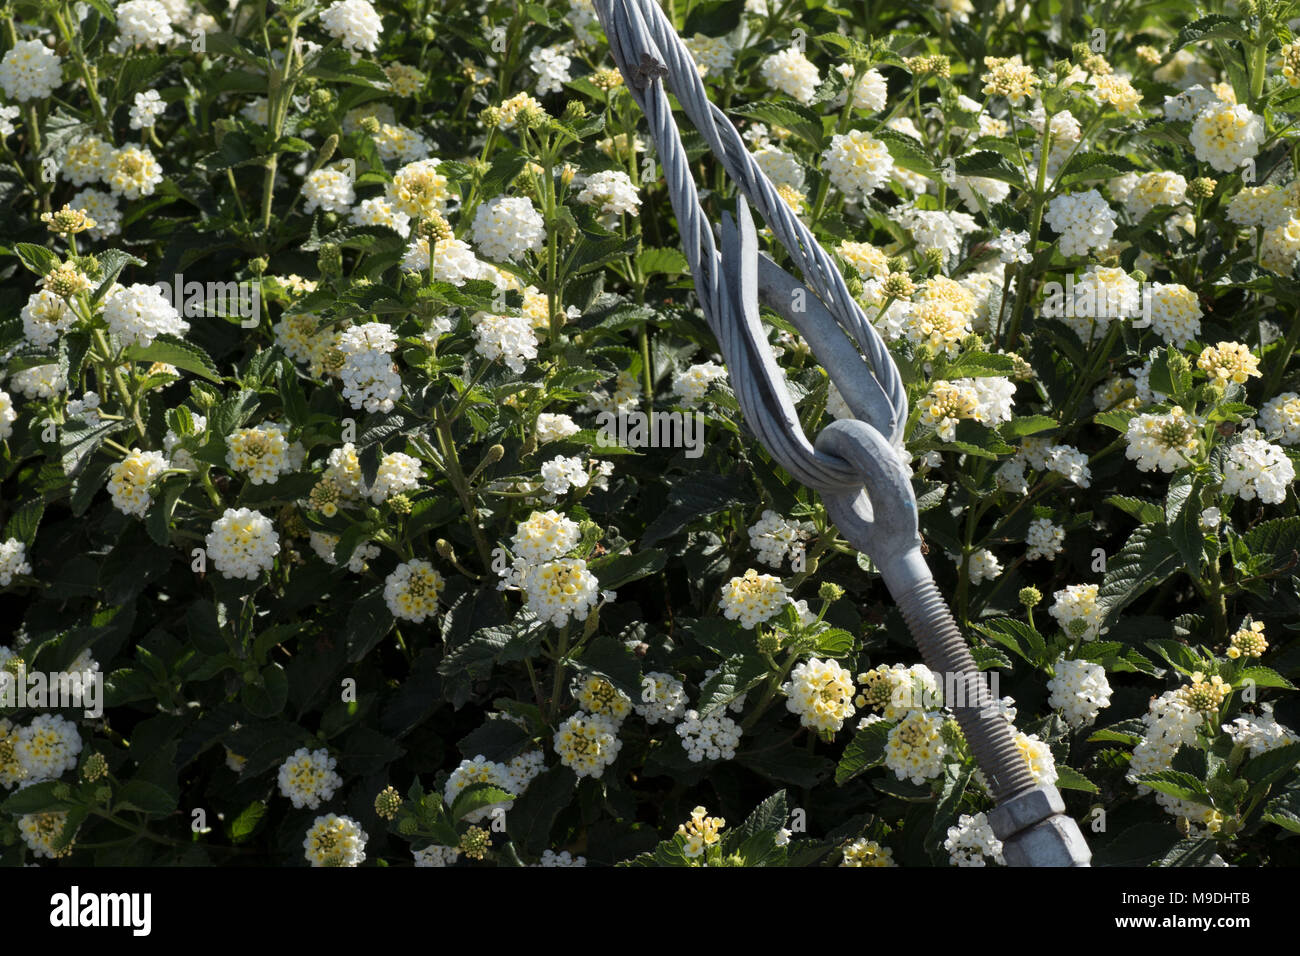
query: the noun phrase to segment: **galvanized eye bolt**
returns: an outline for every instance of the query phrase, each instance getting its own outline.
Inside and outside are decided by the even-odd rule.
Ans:
[[[717,339],[745,420],[768,451],[796,480],[817,491],[842,536],[872,560],[897,604],[928,666],[933,670],[998,805],[987,816],[1010,866],[1089,866],[1090,851],[1055,786],[1038,786],[1016,744],[1011,723],[1000,714],[921,552],[917,507],[902,434],[908,411],[905,387],[884,342],[853,299],[837,267],[752,158],[734,124],[708,100],[693,59],[654,0],[595,0],[595,9],[632,95],[647,117],[703,312]],[[856,417],[832,423],[810,443],[763,334],[758,312],[759,300],[788,319],[802,334]],[[719,247],[704,215],[669,100],[665,82],[738,188],[736,216],[723,215]],[[806,285],[759,252],[750,203],[796,262]]]

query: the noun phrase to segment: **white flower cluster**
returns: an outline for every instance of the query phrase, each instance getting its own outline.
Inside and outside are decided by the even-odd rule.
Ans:
[[[1098,603],[1099,587],[1095,584],[1081,585],[1071,585],[1054,593],[1054,603],[1049,612],[1065,633],[1071,637],[1081,636],[1084,641],[1094,640],[1102,633],[1101,624],[1106,613]]]
[[[22,786],[54,779],[64,772],[75,769],[83,744],[75,724],[60,715],[40,714],[13,735],[13,757],[16,762]]]
[[[1126,457],[1135,460],[1139,471],[1152,471],[1158,469],[1163,472],[1170,473],[1189,464],[1200,448],[1199,434],[1203,423],[1198,417],[1186,413],[1181,407],[1176,406],[1167,413],[1147,413],[1136,416],[1129,421],[1126,436],[1127,444]]]
[[[134,48],[158,46],[170,42],[174,36],[170,16],[166,6],[158,0],[128,0],[116,6],[113,14],[119,34],[108,47],[115,53],[122,53]]]
[[[980,227],[974,217],[958,211],[928,210],[918,208],[911,201],[895,206],[889,215],[898,225],[909,232],[921,253],[931,249],[942,250],[949,260],[960,255],[962,242],[965,236],[977,231]]]
[[[1202,312],[1197,294],[1181,284],[1155,282],[1151,288],[1151,327],[1165,342],[1183,347],[1200,335]]]
[[[977,549],[970,553],[967,564],[968,575],[971,583],[977,585],[986,580],[994,580],[1003,572],[1003,567],[994,553],[987,549]],[[956,561],[960,565],[960,557]]]
[[[560,724],[553,738],[553,746],[562,763],[574,771],[579,778],[589,776],[597,779],[616,759],[621,748],[621,743],[617,736],[617,727],[605,716],[578,711]]]
[[[238,429],[226,438],[227,451],[226,460],[231,470],[247,473],[250,482],[255,485],[275,482],[282,475],[293,471],[302,465],[305,452],[300,443],[289,441],[287,428],[283,423],[265,422],[256,427]]]
[[[1283,446],[1289,446],[1300,444],[1300,394],[1288,391],[1278,394],[1263,405],[1258,418],[1259,425],[1267,437]]]
[[[1264,117],[1254,113],[1245,105],[1215,101],[1204,107],[1197,115],[1193,122],[1189,139],[1194,149],[1196,158],[1221,172],[1232,172],[1257,155],[1266,135]]]
[[[533,47],[529,53],[529,64],[533,72],[537,74],[537,83],[536,90],[539,95],[561,92],[564,84],[571,80],[570,68],[572,59],[568,54],[573,51],[567,44],[548,47]]]
[[[687,697],[683,683],[671,674],[652,671],[645,674],[642,680],[642,691],[639,702],[635,704],[635,711],[650,724],[662,722],[671,724],[682,717],[686,711]]]
[[[573,857],[569,851],[562,851],[557,854],[548,848],[543,853],[536,866],[543,868],[553,868],[586,867],[586,858],[582,856]]]
[[[157,119],[165,113],[166,106],[157,90],[152,89],[135,94],[129,114],[131,129],[144,129],[153,127]]]
[[[778,576],[759,574],[755,569],[748,569],[744,575],[731,578],[723,587],[719,606],[728,620],[740,620],[742,627],[753,628],[777,615],[790,600],[790,595]]]
[[[347,816],[331,814],[317,817],[307,832],[303,845],[306,859],[310,862],[312,867],[356,867],[365,860],[365,848],[368,836],[357,821]],[[363,2],[363,0],[346,0],[346,2]]]
[[[1063,550],[1065,537],[1064,527],[1054,524],[1049,518],[1033,519],[1029,525],[1026,538],[1026,560],[1052,559]]]
[[[16,538],[8,538],[0,544],[0,586],[8,586],[12,583],[15,576],[29,575],[32,569],[26,558],[26,546],[24,542]]]
[[[793,563],[805,552],[806,538],[812,527],[807,523],[788,521],[770,508],[762,513],[759,521],[748,529],[750,545],[758,552],[757,559],[770,567],[779,568],[788,555]]]
[[[949,853],[951,865],[959,867],[985,867],[987,859],[992,859],[1000,865],[1005,865],[1002,843],[996,837],[984,812],[973,814],[961,814],[956,825],[948,828],[943,847]]]
[[[167,469],[167,461],[161,453],[154,451],[143,451],[134,447],[125,458],[109,467],[108,489],[115,507],[124,514],[143,517],[152,501],[149,491],[151,484]]]
[[[6,96],[20,103],[49,97],[62,83],[61,58],[38,39],[17,41],[0,59],[0,84]]]
[[[1093,725],[1099,712],[1110,704],[1111,689],[1103,666],[1086,661],[1068,660],[1061,656],[1053,664],[1054,675],[1047,684],[1050,695],[1048,703],[1050,707],[1061,710],[1066,721],[1075,729]]]
[[[589,483],[589,478],[581,458],[574,456],[558,456],[542,464],[540,472],[545,490],[552,496],[566,495],[571,489],[584,487]]]
[[[339,536],[319,532],[310,531],[309,543],[314,553],[323,561],[332,566],[336,566],[335,550],[340,540]],[[380,555],[381,551],[379,547],[368,542],[359,542],[353,550],[347,561],[347,569],[354,574],[364,573],[369,568],[369,562]]]
[[[340,336],[337,347],[345,355],[339,374],[343,384],[343,394],[355,409],[363,408],[370,412],[390,412],[401,393],[401,381],[390,355],[396,348],[397,340],[391,328],[383,323],[373,322],[349,328]]]
[[[1287,491],[1296,478],[1294,465],[1283,448],[1259,438],[1256,433],[1247,432],[1247,437],[1229,448],[1223,464],[1224,479],[1222,489],[1225,494],[1231,494],[1248,501],[1257,498],[1265,504],[1280,504],[1286,499]]]
[[[1020,731],[1015,731],[1015,744],[1025,760],[1036,784],[1041,786],[1054,784],[1058,778],[1053,755],[1047,743],[1039,739],[1036,734],[1028,735]]]
[[[1140,775],[1170,768],[1175,753],[1180,746],[1195,744],[1202,720],[1198,712],[1186,704],[1179,689],[1171,690],[1152,700],[1143,719],[1145,730],[1142,738],[1135,747],[1127,775],[1129,782],[1135,782]],[[1139,793],[1149,792],[1149,787],[1139,786]]]
[[[0,440],[7,439],[13,435],[13,425],[18,416],[14,406],[12,398],[7,392],[0,390]]]
[[[176,309],[155,285],[134,284],[128,287],[117,286],[105,297],[103,315],[110,331],[121,338],[124,343],[148,346],[158,336],[164,334],[181,335],[189,330],[189,323],[182,319]]]
[[[811,101],[821,80],[818,69],[798,47],[791,46],[765,58],[761,66],[761,75],[767,86],[785,93],[798,102],[806,104]]]
[[[213,522],[211,530],[205,538],[207,556],[223,577],[254,580],[264,571],[269,571],[273,566],[275,557],[280,551],[279,539],[271,520],[257,511],[246,508],[234,509],[226,508],[222,517]]]
[[[77,321],[77,317],[64,298],[46,289],[39,289],[31,295],[20,313],[23,325],[24,338],[31,344],[38,347],[44,347],[53,344],[61,333],[71,328]]]
[[[581,429],[568,414],[540,413],[537,418],[535,426],[535,433],[538,444],[544,444],[570,437],[578,433]]]
[[[369,489],[368,495],[374,504],[381,504],[393,497],[417,489],[422,473],[422,465],[418,459],[401,452],[390,452],[383,456],[378,467],[373,487]]]
[[[445,584],[443,577],[430,563],[421,559],[415,559],[398,565],[385,579],[384,597],[391,614],[400,619],[420,623],[437,612],[438,601]]]
[[[311,214],[318,210],[341,213],[349,211],[356,198],[352,180],[345,171],[336,169],[319,169],[309,174],[304,181],[303,192],[305,199],[304,212]]]
[[[321,803],[330,800],[343,783],[343,779],[335,770],[338,761],[324,749],[310,751],[304,747],[294,752],[279,768],[277,779],[280,793],[291,800],[295,808],[317,809]]]
[[[842,729],[844,721],[855,713],[854,699],[856,690],[852,673],[833,659],[822,660],[814,657],[796,666],[790,674],[790,680],[781,687],[787,698],[787,710],[799,715],[802,725],[826,734],[832,734]]]
[[[803,167],[792,153],[778,148],[769,143],[754,150],[752,154],[755,161],[763,172],[776,187],[787,186],[797,190],[802,189],[806,177]]]
[[[882,111],[887,103],[887,84],[883,75],[877,70],[873,68],[865,71],[853,88],[853,108],[865,110],[872,113]],[[854,73],[853,65],[841,62],[835,69],[847,81],[852,82]],[[838,107],[844,105],[846,94],[842,92],[836,98],[832,105]]]
[[[1096,189],[1091,189],[1082,193],[1057,195],[1049,204],[1044,218],[1048,225],[1059,234],[1059,248],[1062,255],[1066,257],[1085,255],[1091,250],[1103,248],[1109,243],[1117,224],[1115,214]]]
[[[688,758],[693,762],[700,762],[704,760],[729,760],[734,758],[742,735],[741,726],[718,710],[702,718],[697,710],[692,709],[685,712],[683,720],[677,724],[676,729]]]
[[[527,197],[499,196],[477,207],[472,227],[473,241],[486,259],[498,261],[519,259],[526,251],[540,251],[545,237],[544,221]]]
[[[823,164],[832,185],[843,193],[848,201],[864,201],[874,190],[888,179],[893,169],[892,157],[884,143],[863,130],[852,130],[847,133],[835,135],[823,156]]]
[[[948,717],[942,712],[914,710],[902,718],[888,733],[885,748],[885,766],[894,772],[898,780],[909,780],[918,786],[942,773],[943,761],[948,752],[948,746],[941,733]]]
[[[585,560],[571,558],[552,561],[538,567],[529,577],[526,584],[528,608],[542,621],[548,621],[560,628],[572,620],[585,621],[590,611],[599,603],[601,597],[598,579],[588,570]]]
[[[346,50],[373,52],[377,49],[382,29],[382,22],[374,7],[366,0],[336,0],[320,14],[321,24],[332,37],[339,39]]]
[[[1277,721],[1273,714],[1272,704],[1265,703],[1260,705],[1261,714],[1241,716],[1222,726],[1222,730],[1232,737],[1234,744],[1246,747],[1252,757],[1289,745],[1300,743],[1300,736]]]
[[[522,374],[526,368],[526,362],[536,359],[538,354],[538,341],[527,316],[493,315],[480,311],[472,317],[474,338],[476,343],[475,350],[490,361],[500,360],[516,374]]]
[[[689,406],[694,405],[702,401],[710,386],[717,381],[725,380],[728,374],[726,368],[711,361],[707,361],[703,363],[692,365],[683,372],[675,376],[672,387],[673,394],[679,398],[682,404]]]
[[[496,761],[492,761],[480,754],[471,759],[463,759],[448,777],[444,787],[444,803],[450,808],[458,795],[467,788],[476,784],[489,784],[516,796],[523,791],[516,789],[507,765]],[[470,823],[476,823],[491,817],[498,809],[507,810],[513,801],[506,800],[482,806],[465,815],[464,819]]]
[[[620,170],[604,170],[588,176],[577,196],[577,201],[599,207],[603,223],[612,229],[616,225],[618,215],[635,215],[642,203],[637,191],[627,173]]]
[[[414,861],[413,865],[417,868],[446,867],[453,866],[460,854],[459,848],[431,845],[420,850],[413,851]]]

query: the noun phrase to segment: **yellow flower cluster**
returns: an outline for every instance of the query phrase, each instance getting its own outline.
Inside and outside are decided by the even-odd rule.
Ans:
[[[1259,360],[1245,344],[1221,341],[1215,346],[1208,346],[1201,353],[1198,359],[1198,367],[1207,372],[1211,378],[1224,383],[1231,382],[1244,385],[1250,377],[1263,377],[1258,368]]]
[[[696,858],[704,854],[708,847],[716,845],[720,842],[720,832],[725,826],[725,818],[708,816],[705,806],[697,806],[692,812],[690,820],[685,824],[679,826],[677,833],[686,837],[685,854],[688,858]]]

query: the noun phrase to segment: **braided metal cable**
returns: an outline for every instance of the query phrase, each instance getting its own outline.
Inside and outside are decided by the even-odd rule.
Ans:
[[[651,0],[597,0],[595,7],[632,96],[648,118],[687,255],[707,318],[723,303],[722,280],[715,266],[715,247],[708,224],[703,219],[685,153],[665,90],[652,80],[662,75],[678,98],[684,112],[702,134],[742,195],[752,202],[773,233],[798,264],[807,284],[867,357],[869,368],[892,409],[889,422],[873,422],[896,445],[901,445],[903,423],[907,416],[907,398],[903,382],[883,340],[854,300],[834,262],[783,199],[749,152],[740,134],[725,114],[710,102],[693,59],[659,7]],[[842,485],[842,468],[834,468],[835,484]],[[804,440],[799,453],[809,455],[810,447]],[[814,473],[825,470],[823,465],[809,467]],[[825,487],[825,478],[813,486]]]

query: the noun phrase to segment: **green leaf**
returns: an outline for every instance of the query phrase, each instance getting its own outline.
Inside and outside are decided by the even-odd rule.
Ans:
[[[806,788],[818,786],[832,766],[830,761],[811,752],[801,745],[795,745],[787,733],[779,732],[758,738],[748,750],[740,752],[735,759],[738,763],[768,779]]]
[[[689,272],[689,264],[686,258],[678,249],[661,247],[645,247],[636,262],[644,275],[664,274],[675,275],[685,274]]]
[[[1281,779],[1300,763],[1300,743],[1295,743],[1267,751],[1251,758],[1247,763],[1244,771],[1246,779],[1257,785],[1269,785]]]
[[[882,127],[872,131],[871,135],[885,144],[895,164],[905,169],[933,178],[938,175],[919,140],[898,131]]]
[[[1275,824],[1293,833],[1300,834],[1300,790],[1289,790],[1269,802],[1265,807],[1261,819]]]
[[[170,542],[170,523],[177,502],[188,486],[188,480],[182,476],[173,476],[164,483],[160,494],[156,496],[147,513],[145,523],[147,532],[153,541],[162,546],[167,546]]]
[[[1059,764],[1056,765],[1057,775],[1056,786],[1060,789],[1067,789],[1078,790],[1093,793],[1100,793],[1099,787],[1082,774],[1072,768]]]
[[[243,809],[239,814],[228,826],[228,835],[232,843],[239,844],[248,840],[254,833],[267,812],[267,803],[260,801],[255,801]]]
[[[1147,786],[1156,791],[1181,799],[1209,806],[1213,806],[1205,785],[1199,780],[1190,774],[1172,770],[1165,770],[1139,775],[1136,782]]]
[[[1151,588],[1159,584],[1181,567],[1182,559],[1163,525],[1142,525],[1135,530],[1119,553],[1109,559],[1103,581],[1099,589],[1098,606],[1104,613],[1106,625],[1113,624],[1121,610]]]
[[[550,833],[556,817],[573,799],[577,780],[572,770],[563,766],[554,766],[545,770],[532,781],[524,794],[515,799],[506,816],[507,834],[514,843],[535,856],[551,845]]]
[[[1207,838],[1181,840],[1170,849],[1158,864],[1163,867],[1207,867],[1216,853],[1218,846],[1215,840]]]
[[[1167,55],[1171,56],[1189,44],[1212,38],[1223,38],[1243,40],[1248,38],[1237,18],[1217,14],[1202,17],[1184,26],[1179,32],[1172,45],[1168,46]]]
[[[979,150],[957,158],[955,162],[956,171],[960,176],[975,177],[998,180],[1022,187],[1025,185],[1023,173],[1012,165],[1008,160],[998,153],[990,150]]]
[[[0,804],[0,811],[14,816],[57,810],[66,810],[75,806],[71,802],[53,797],[53,790],[60,785],[58,781],[46,781],[27,787],[12,794]]]
[[[134,808],[150,815],[166,815],[172,813],[178,806],[178,797],[157,785],[144,780],[135,779],[126,783],[117,794],[116,805],[119,809]]]
[[[732,113],[745,118],[754,119],[769,125],[779,126],[787,129],[816,148],[820,148],[824,140],[824,130],[821,118],[813,110],[788,100],[783,99],[779,101],[765,100],[755,101],[733,109]]]
[[[348,651],[348,660],[353,663],[361,661],[383,638],[393,625],[393,617],[384,598],[382,586],[377,586],[368,592],[349,609],[343,635]]]
[[[1028,624],[1011,618],[997,618],[988,621],[972,624],[975,628],[986,636],[1007,648],[1026,661],[1037,666],[1045,662],[1046,654],[1046,641],[1039,632]]]
[[[1241,686],[1247,681],[1253,681],[1257,687],[1271,687],[1292,690],[1296,689],[1294,685],[1284,677],[1270,668],[1261,666],[1243,668],[1233,686]]]
[[[133,345],[128,347],[124,354],[128,360],[139,362],[162,362],[190,372],[215,383],[220,383],[221,377],[212,359],[200,348],[169,334],[162,334],[147,346]]]
[[[701,688],[698,710],[702,718],[727,705],[768,677],[767,663],[755,653],[745,656],[737,656],[726,659],[712,677],[707,680]]]
[[[462,790],[455,798],[449,810],[452,820],[459,820],[475,811],[498,804],[509,804],[514,798],[513,794],[497,786],[487,783],[474,783]]]
[[[644,549],[674,535],[695,519],[716,513],[739,502],[744,491],[736,478],[713,474],[692,473],[671,486],[669,490],[667,507],[661,511],[649,525],[641,538],[640,544]]]
[[[821,632],[815,636],[817,654],[822,657],[841,658],[847,656],[852,652],[855,641],[853,634],[846,630],[838,628],[831,628]]]
[[[1137,519],[1143,524],[1157,524],[1164,520],[1165,516],[1164,509],[1155,502],[1133,497],[1118,495],[1112,495],[1105,499],[1106,503],[1118,508],[1128,514]]]
[[[1138,165],[1125,157],[1116,154],[1076,153],[1069,162],[1060,176],[1059,186],[1067,186],[1082,182],[1110,179],[1140,169]]]
[[[1265,554],[1273,556],[1273,565],[1289,563],[1296,552],[1300,552],[1300,517],[1286,517],[1262,522],[1249,530],[1242,537],[1242,541],[1251,554]]]
[[[246,683],[241,693],[241,701],[254,716],[269,718],[281,714],[284,710],[288,697],[288,679],[284,670],[278,663],[271,663],[260,672],[260,684]]]
[[[1024,415],[999,425],[997,429],[1004,439],[1009,440],[1030,435],[1057,428],[1059,424],[1053,419],[1044,415]]]
[[[44,501],[40,498],[27,501],[17,508],[10,517],[4,529],[4,535],[6,539],[16,538],[24,543],[29,551],[34,544],[39,526],[44,512]]]
[[[636,553],[604,556],[588,563],[588,568],[597,578],[602,588],[612,590],[660,571],[666,566],[666,553],[658,549],[646,549]]]
[[[43,277],[58,267],[60,263],[59,257],[52,251],[42,246],[24,242],[14,244],[13,251],[28,270],[38,276]]]
[[[835,781],[837,785],[842,785],[866,770],[884,763],[887,737],[893,725],[890,721],[876,721],[857,731],[847,746],[835,770]]]

